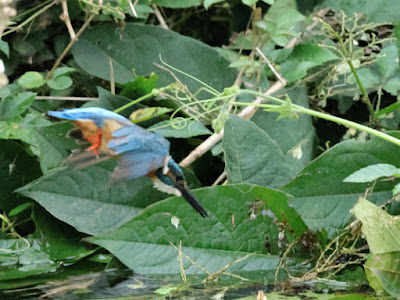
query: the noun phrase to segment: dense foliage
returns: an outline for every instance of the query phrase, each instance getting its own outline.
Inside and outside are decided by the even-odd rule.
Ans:
[[[71,274],[128,268],[141,275],[172,278],[192,283],[245,281],[267,283],[323,281],[334,280],[360,286],[368,284],[379,294],[400,298],[400,247],[399,162],[400,152],[399,111],[400,69],[399,65],[400,1],[325,0],[321,1],[267,0],[156,0],[152,1],[108,0],[48,0],[44,1],[17,1],[14,8],[3,9],[4,30],[0,42],[1,57],[6,71],[0,77],[0,219],[0,287],[4,289],[41,283],[51,279],[63,279]],[[102,107],[119,113],[141,126],[170,138],[172,155],[183,167],[190,186],[211,217],[203,219],[180,197],[172,197],[156,190],[148,178],[140,178],[110,186],[110,176],[117,162],[113,160],[78,170],[66,166],[65,161],[73,149],[89,147],[78,143],[67,134],[74,126],[69,122],[50,119],[45,113],[50,110],[93,106]]]

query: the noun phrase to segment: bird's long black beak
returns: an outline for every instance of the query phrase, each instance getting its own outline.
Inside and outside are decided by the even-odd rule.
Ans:
[[[176,187],[178,188],[184,198],[200,215],[205,218],[209,216],[208,215],[204,208],[203,208],[195,197],[188,188],[187,186],[183,186],[177,185]]]

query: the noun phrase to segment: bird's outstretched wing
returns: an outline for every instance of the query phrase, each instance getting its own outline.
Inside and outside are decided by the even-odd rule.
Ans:
[[[87,107],[89,108],[84,108],[66,109],[62,111],[48,111],[48,115],[54,117],[62,119],[77,121],[84,120],[92,120],[97,126],[97,127],[101,129],[102,125],[105,120],[114,120],[123,125],[130,125],[132,124],[129,120],[122,116],[118,114],[108,110],[102,108],[94,107]]]
[[[132,179],[146,175],[164,166],[169,152],[170,143],[164,138],[155,133],[149,132],[136,125],[132,124],[132,125],[122,127],[112,133],[112,138],[108,144],[109,153],[113,156],[118,157],[118,165],[112,175],[112,181],[113,183],[128,179]]]

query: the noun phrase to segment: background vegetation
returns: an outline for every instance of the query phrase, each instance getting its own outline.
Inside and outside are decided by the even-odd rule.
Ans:
[[[399,67],[400,1],[324,0],[319,1],[269,0],[156,0],[152,1],[108,0],[48,0],[44,1],[16,1],[13,8],[3,0],[1,58],[5,65],[0,92],[0,289],[7,289],[33,285],[78,274],[129,269],[137,274],[185,284],[155,291],[163,296],[181,292],[191,284],[202,284],[205,289],[220,283],[212,293],[227,293],[226,284],[272,284],[284,290],[314,282],[336,283],[328,286],[372,287],[377,295],[400,299],[399,266],[400,236],[398,187],[400,147],[399,110],[400,71]],[[191,188],[211,217],[203,220],[181,197],[171,197],[154,189],[150,180],[144,177],[110,187],[108,179],[117,162],[109,161],[80,170],[67,168],[64,162],[74,148],[87,148],[66,135],[73,126],[68,122],[56,122],[45,115],[48,110],[96,106],[116,111],[149,130],[160,133],[172,142],[171,155],[183,166]],[[91,287],[91,279],[69,289]],[[142,286],[138,283],[128,294],[139,294]]]

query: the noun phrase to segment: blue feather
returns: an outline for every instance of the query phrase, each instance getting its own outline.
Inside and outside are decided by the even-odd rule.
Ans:
[[[130,121],[124,117],[118,114],[102,108],[94,107],[90,107],[86,108],[82,108],[68,109],[61,111],[49,111],[48,114],[50,116],[62,119],[72,120],[76,121],[84,119],[86,120],[89,119],[94,121],[99,128],[101,128],[104,121],[108,119],[113,119],[124,125],[133,125]]]
[[[114,156],[118,156],[118,166],[112,176],[112,180],[114,183],[122,180],[133,179],[144,175],[163,167],[165,163],[165,158],[169,155],[170,142],[157,134],[149,132],[136,125],[132,124],[132,125],[123,127],[113,132],[113,138],[107,145],[111,154]]]

